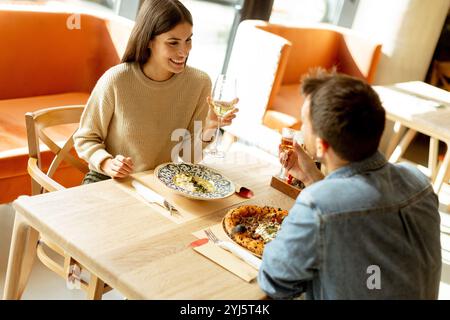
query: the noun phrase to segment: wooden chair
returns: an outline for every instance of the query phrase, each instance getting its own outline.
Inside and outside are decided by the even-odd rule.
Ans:
[[[65,189],[65,187],[53,179],[58,166],[64,161],[69,163],[85,174],[89,170],[86,163],[77,158],[73,150],[73,128],[68,138],[66,136],[63,142],[50,138],[47,129],[56,126],[75,124],[79,122],[84,105],[57,107],[39,110],[35,112],[29,112],[25,114],[29,149],[28,172],[32,179],[32,191],[33,195]],[[103,294],[112,289],[91,272],[89,283],[79,277],[82,271],[86,269],[81,264],[66,254],[62,248],[45,239],[45,235],[34,231],[29,233],[24,266],[21,272],[21,279],[19,287],[19,299],[23,292],[32,267],[35,255],[50,269],[67,280],[77,278],[80,289],[86,291],[89,299],[101,299]],[[47,170],[41,166],[41,141],[56,155]],[[64,266],[51,258],[46,252],[47,247],[64,257]]]
[[[284,127],[290,127],[296,129],[301,128],[301,109],[304,98],[300,93],[300,86],[301,78],[315,68],[334,69],[339,72],[365,80],[370,84],[374,81],[377,68],[381,55],[381,44],[360,33],[350,29],[322,23],[314,24],[288,25],[276,24],[259,20],[245,20],[239,24],[229,63],[229,73],[238,73],[239,93],[247,91],[255,98],[244,105],[244,101],[240,99],[241,110],[237,116],[236,120],[242,116],[241,112],[248,108],[254,114],[253,122],[257,121],[270,128],[280,131]],[[251,83],[251,88],[240,89],[242,82]],[[241,81],[242,68],[244,68],[247,77]],[[269,83],[266,79],[270,80],[271,86],[262,87],[260,83]],[[235,64],[239,67],[236,71],[232,69]],[[268,55],[269,50],[275,51]]]

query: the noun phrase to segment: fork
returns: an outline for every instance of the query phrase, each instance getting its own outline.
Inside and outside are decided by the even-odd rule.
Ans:
[[[165,207],[169,212],[172,217],[175,214],[181,215],[177,209],[166,200],[164,198],[164,202],[163,203]]]
[[[218,239],[216,235],[209,228],[204,230],[205,233],[209,240],[211,240],[213,243],[221,248],[230,252],[257,270],[259,270],[262,261],[249,252],[242,248],[236,244],[229,241],[225,241]]]

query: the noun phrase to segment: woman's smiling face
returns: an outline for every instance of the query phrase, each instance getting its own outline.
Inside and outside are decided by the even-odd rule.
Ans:
[[[172,74],[181,72],[184,70],[187,58],[192,47],[192,25],[186,22],[184,22],[177,25],[171,30],[165,33],[159,35],[150,41],[149,47],[151,51],[149,62],[153,69],[158,74],[158,78],[163,77],[167,75],[169,79]]]

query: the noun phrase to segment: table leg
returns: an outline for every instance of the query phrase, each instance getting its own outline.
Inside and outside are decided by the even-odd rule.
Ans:
[[[414,129],[409,129],[406,133],[405,135],[395,149],[392,155],[390,156],[389,161],[393,163],[397,162],[404,153],[415,136],[417,132],[418,131],[412,130]]]
[[[39,242],[39,233],[33,228],[29,226],[28,233],[24,254],[24,258],[23,260],[21,274],[20,278],[18,295],[21,297],[24,291],[29,279],[32,270],[36,255],[38,240]]]
[[[447,151],[445,155],[444,159],[437,174],[436,178],[433,184],[434,191],[438,194],[447,175],[450,165],[450,153],[449,144],[447,144]]]
[[[398,144],[402,135],[403,135],[406,130],[406,128],[401,125],[400,122],[396,121],[393,126],[392,132],[393,131],[394,132],[390,138],[389,143],[386,149],[386,158],[388,158],[389,159],[392,155],[395,149],[395,148]]]
[[[436,177],[437,172],[438,152],[439,140],[435,138],[430,137],[429,152],[428,163],[428,167],[430,174],[431,182],[432,180],[433,182]]]
[[[101,300],[104,292],[105,283],[99,278],[93,274],[91,272],[88,293],[88,299],[91,300]]]
[[[3,299],[7,300],[14,299],[20,299],[20,294],[19,290],[21,279],[22,267],[27,258],[25,258],[25,251],[27,243],[27,238],[30,227],[17,211],[16,212],[14,226],[13,230],[7,269],[6,280]]]

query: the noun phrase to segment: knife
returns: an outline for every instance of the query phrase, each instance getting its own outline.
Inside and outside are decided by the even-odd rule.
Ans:
[[[155,203],[161,206],[162,208],[167,209],[164,204],[165,198],[155,192],[146,186],[134,179],[131,183],[132,185],[140,196],[141,196],[146,200],[151,203]]]
[[[210,240],[216,245],[221,248],[232,253],[235,256],[239,258],[257,270],[261,267],[262,260],[258,258],[251,253],[241,247],[233,242],[228,241],[219,239],[210,229],[205,229],[204,231],[208,238]]]
[[[230,252],[247,263],[251,266],[257,270],[259,270],[261,265],[262,261],[261,259],[248,252],[247,251],[236,244],[232,242],[228,241],[224,241],[220,240],[217,244],[221,248]]]

